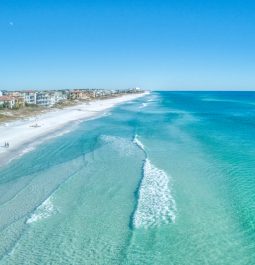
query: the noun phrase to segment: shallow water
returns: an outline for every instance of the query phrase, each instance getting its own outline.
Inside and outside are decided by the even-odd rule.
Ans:
[[[200,265],[209,264],[236,265],[255,264],[255,169],[255,93],[249,92],[154,92],[147,96],[114,108],[108,115],[78,124],[68,133],[47,140],[39,146],[0,169],[0,264],[161,264]]]

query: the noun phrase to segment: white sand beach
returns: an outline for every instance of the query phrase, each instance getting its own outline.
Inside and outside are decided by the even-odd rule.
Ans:
[[[77,121],[84,120],[101,115],[107,110],[108,110],[116,105],[132,100],[145,95],[146,93],[142,94],[132,94],[110,99],[93,101],[91,102],[78,105],[59,110],[50,111],[40,115],[16,121],[5,123],[0,125],[0,166],[25,153],[33,149],[36,144],[39,144],[50,137],[62,134],[70,129],[72,122]],[[9,148],[5,147],[5,142],[9,142]]]

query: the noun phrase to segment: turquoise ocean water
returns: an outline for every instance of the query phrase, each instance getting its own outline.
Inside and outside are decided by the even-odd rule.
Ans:
[[[46,141],[27,153],[0,169],[0,265],[14,264],[134,264],[217,265],[255,265],[255,93],[249,92],[153,92],[148,96],[120,105],[99,118],[70,125],[69,132]]]

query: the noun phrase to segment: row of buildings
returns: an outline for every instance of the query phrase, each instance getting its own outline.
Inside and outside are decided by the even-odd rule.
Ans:
[[[91,100],[97,98],[105,98],[120,95],[120,94],[135,93],[142,92],[138,87],[133,89],[121,90],[113,90],[93,89],[55,90],[40,91],[36,90],[11,91],[0,91],[0,108],[7,108],[12,109],[35,105],[47,107],[51,107],[58,103],[62,103],[69,100],[71,101],[80,100]]]

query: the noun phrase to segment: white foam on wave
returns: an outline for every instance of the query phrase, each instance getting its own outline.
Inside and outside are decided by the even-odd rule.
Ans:
[[[24,155],[25,154],[30,152],[34,150],[35,148],[35,146],[31,146],[33,145],[29,146],[25,148],[18,154],[16,158],[18,158]]]
[[[31,223],[36,222],[40,220],[45,219],[49,217],[56,212],[56,211],[53,204],[52,199],[53,198],[49,197],[40,205],[39,205],[31,216],[27,221],[26,223],[30,224]]]
[[[101,138],[102,141],[108,144],[110,144],[113,149],[119,153],[119,155],[124,156],[128,156],[133,155],[136,149],[134,147],[131,141],[127,139],[122,137],[109,135],[102,135]]]
[[[140,108],[144,108],[149,104],[147,103],[143,103],[138,107]]]
[[[34,150],[35,150],[35,145],[31,146],[33,145],[29,146],[23,149],[18,153],[14,156],[7,160],[8,162],[6,163],[9,163],[14,160],[18,159],[24,155]]]
[[[138,135],[136,134],[133,140],[133,144],[134,142],[141,150],[145,151],[145,148],[142,142],[138,139]]]
[[[175,223],[177,209],[176,208],[176,203],[171,193],[169,180],[169,176],[162,170],[153,165],[150,160],[146,158],[143,169],[143,178],[139,190],[137,207],[133,219],[133,224],[135,228],[143,228],[156,227],[162,224]]]

